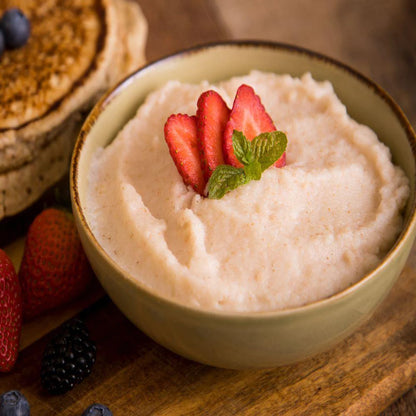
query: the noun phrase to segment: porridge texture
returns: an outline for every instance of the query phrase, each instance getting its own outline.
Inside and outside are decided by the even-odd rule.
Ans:
[[[335,94],[330,82],[316,82],[308,73],[299,78],[255,71],[211,86],[208,82],[194,85],[172,81],[149,95],[134,117],[122,130],[110,145],[96,152],[91,168],[87,201],[87,220],[95,236],[112,259],[150,290],[182,304],[207,310],[246,311],[269,311],[300,306],[331,296],[356,282],[379,263],[394,243],[402,226],[401,212],[409,194],[408,181],[404,173],[392,164],[389,149],[380,142],[372,130],[352,120]],[[165,120],[173,113],[195,114],[198,97],[204,90],[213,89],[220,93],[231,109],[237,88],[244,83],[253,87],[278,129],[288,134],[287,165],[282,168],[269,167],[258,181],[253,181],[232,191],[219,200],[204,198],[185,186],[169,154],[163,131]]]

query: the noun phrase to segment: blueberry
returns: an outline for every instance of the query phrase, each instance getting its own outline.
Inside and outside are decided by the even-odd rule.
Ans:
[[[109,408],[104,405],[100,404],[93,404],[87,408],[82,415],[83,416],[113,416],[113,414],[110,410]]]
[[[28,401],[19,391],[13,390],[3,393],[0,397],[0,416],[30,416],[30,407]]]
[[[0,28],[3,33],[5,42],[7,48],[12,49],[18,48],[26,44],[29,38],[30,34],[30,22],[20,9],[16,8],[11,8],[5,11],[0,21]]]

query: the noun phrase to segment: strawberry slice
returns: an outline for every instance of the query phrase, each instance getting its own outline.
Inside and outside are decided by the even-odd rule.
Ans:
[[[0,342],[0,372],[9,372],[13,367],[17,359],[19,348],[19,342],[22,324],[22,301],[21,286],[19,280],[12,262],[4,251],[0,249]]]
[[[202,167],[204,174],[205,180],[208,181],[212,173],[217,166],[225,163],[223,155],[222,144],[225,126],[229,118],[230,111],[223,99],[216,91],[210,90],[201,94],[198,100],[197,107],[197,130],[199,150],[200,154]]]
[[[243,84],[238,88],[230,115],[230,118],[225,127],[223,144],[224,156],[227,163],[236,167],[240,167],[244,166],[238,160],[234,154],[232,139],[233,130],[241,131],[250,142],[255,137],[262,133],[271,132],[276,130],[274,123],[262,104],[259,96],[255,94],[253,88],[247,85]],[[285,165],[286,156],[284,153],[275,164],[276,167],[281,167]]]
[[[172,158],[185,184],[192,186],[195,191],[203,195],[206,183],[203,173],[199,156],[197,140],[197,126],[196,117],[183,114],[174,114],[169,117],[165,124],[164,129],[165,138]]]

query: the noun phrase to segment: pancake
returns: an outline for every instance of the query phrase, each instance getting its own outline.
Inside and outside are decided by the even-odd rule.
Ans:
[[[144,49],[147,32],[147,24],[137,3],[126,0],[0,0],[0,13],[10,7],[20,7],[30,20],[32,32],[27,44],[22,48],[5,52],[0,59],[0,181],[0,218],[16,214],[32,203],[67,171],[70,153],[84,116],[100,95],[112,85],[144,63]]]
[[[102,48],[100,41],[105,37],[105,27],[100,22],[101,4],[92,0],[84,0],[78,4],[72,0],[60,0],[58,5],[58,0],[45,0],[40,8],[37,1],[20,1],[2,0],[3,9],[15,5],[22,9],[31,22],[32,30],[30,39],[25,47],[11,51],[5,54],[1,63],[2,77],[0,81],[0,92],[2,99],[2,105],[0,109],[0,129],[16,128],[44,115],[66,95],[70,92],[76,82],[86,75],[91,65]]]

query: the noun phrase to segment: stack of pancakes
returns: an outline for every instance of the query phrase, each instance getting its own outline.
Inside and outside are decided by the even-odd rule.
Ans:
[[[67,172],[72,148],[85,114],[103,92],[122,78],[144,63],[144,49],[147,32],[147,24],[136,2],[128,0],[0,0],[0,13],[11,7],[19,7],[29,19],[31,24],[31,35],[27,44],[19,49],[7,51],[0,57],[0,219],[22,211],[40,197],[45,190],[55,183]]]

